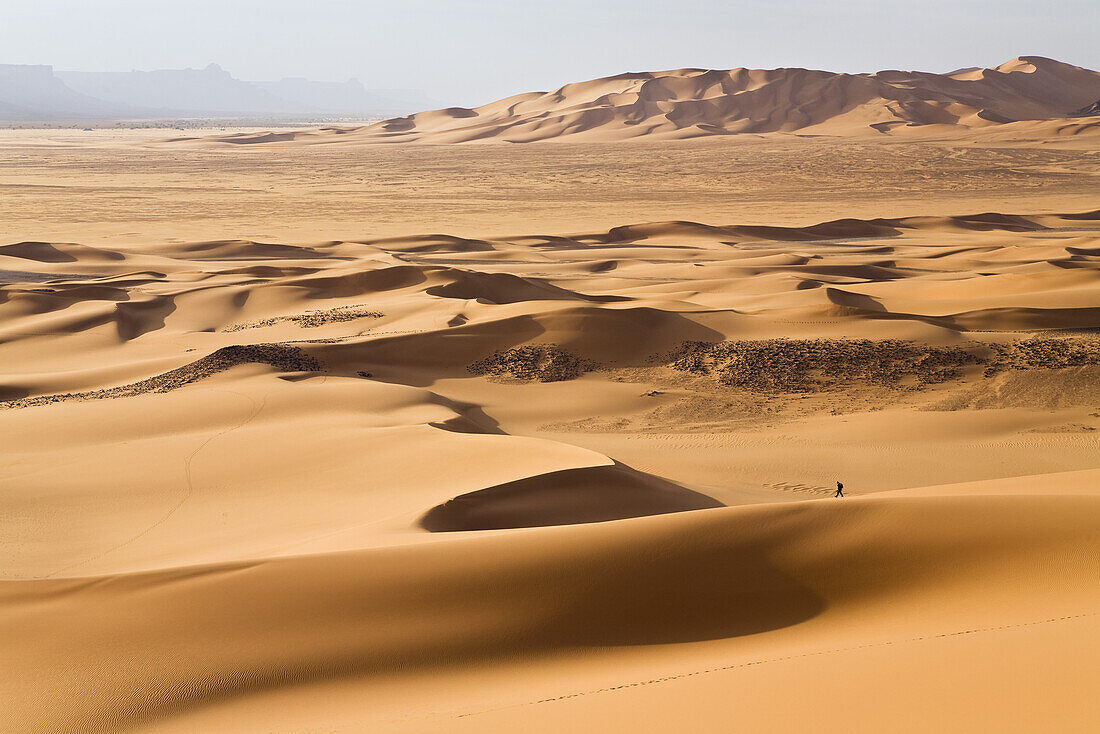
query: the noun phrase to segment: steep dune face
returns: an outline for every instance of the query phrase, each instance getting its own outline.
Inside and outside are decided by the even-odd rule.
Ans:
[[[626,74],[566,85],[552,92],[522,94],[475,108],[448,108],[391,119],[340,136],[341,141],[455,143],[492,140],[526,142],[564,138],[614,140],[643,137],[672,139],[749,133],[802,132],[809,134],[847,135],[939,126],[962,129],[985,128],[1026,121],[1045,121],[1086,115],[1100,97],[1100,73],[1041,57],[1019,57],[997,67],[944,74],[900,71],[847,74],[796,68],[712,70],[690,69]],[[337,139],[334,130],[291,134],[302,142],[327,142]],[[269,135],[239,135],[220,138],[224,143],[270,143]]]
[[[421,519],[421,527],[433,532],[449,532],[587,523],[718,507],[722,504],[711,498],[649,475],[645,475],[621,466],[600,466],[569,470],[531,477],[462,495],[432,509]]]

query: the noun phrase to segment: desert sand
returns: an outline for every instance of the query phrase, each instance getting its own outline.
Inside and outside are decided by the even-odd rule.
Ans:
[[[244,132],[213,137],[216,141],[234,144],[267,144],[293,141],[299,144],[525,142],[576,140],[674,139],[783,132],[815,135],[879,134],[940,137],[993,129],[1002,137],[1070,137],[1100,133],[1100,72],[1037,56],[1014,58],[993,68],[968,68],[945,74],[890,70],[869,74],[847,74],[797,68],[771,69],[686,69],[625,74],[565,85],[551,92],[528,92],[473,109],[459,107],[423,112],[357,127],[335,126],[312,131]],[[180,142],[197,140],[184,136]]]
[[[18,732],[663,732],[1092,731],[1100,673],[1100,205],[1095,135],[1055,108],[1027,111],[1027,122],[962,123],[908,134],[857,111],[818,138],[785,127],[681,141],[675,134],[514,145],[377,144],[370,129],[239,145],[214,130],[165,141],[163,131],[6,131],[0,135],[3,239],[0,243],[0,550],[0,730]],[[989,70],[969,70],[926,82],[991,83]],[[1050,70],[1027,59],[993,71],[1005,77]],[[883,72],[851,84],[888,84]]]

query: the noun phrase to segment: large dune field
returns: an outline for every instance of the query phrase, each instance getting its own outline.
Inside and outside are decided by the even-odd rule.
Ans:
[[[1100,203],[1095,135],[972,121],[940,137],[827,128],[828,137],[801,137],[782,125],[698,140],[560,140],[552,145],[323,145],[309,137],[235,146],[218,131],[197,131],[186,142],[135,131],[6,131],[0,137],[4,237],[0,243],[0,730],[15,732],[866,732],[1093,732],[1100,708]],[[970,69],[951,78],[999,86],[995,75]],[[654,89],[631,78],[640,100]],[[856,109],[845,120],[879,123]]]

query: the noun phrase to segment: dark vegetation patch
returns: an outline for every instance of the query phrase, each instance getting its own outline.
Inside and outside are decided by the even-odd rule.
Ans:
[[[570,380],[596,368],[596,363],[581,358],[553,344],[526,346],[498,351],[468,366],[468,370],[473,374],[509,377],[520,380],[535,380],[541,382],[550,382]]]
[[[240,364],[253,363],[267,364],[283,372],[316,372],[322,369],[321,364],[299,348],[282,344],[256,344],[224,347],[191,363],[145,380],[107,389],[32,397],[0,402],[0,408],[15,408],[34,407],[58,402],[92,400],[133,396],[148,393],[165,393],[206,378]]]
[[[247,329],[266,327],[282,323],[293,323],[304,328],[313,328],[332,323],[338,323],[350,321],[362,318],[381,318],[385,314],[364,306],[350,305],[324,310],[312,310],[296,315],[275,317],[262,320],[229,326],[223,330],[230,333]]]

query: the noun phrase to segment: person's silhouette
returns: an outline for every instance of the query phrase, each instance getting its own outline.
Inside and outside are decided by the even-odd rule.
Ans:
[[[834,498],[839,497],[844,497],[843,491],[844,485],[839,481],[836,482],[837,488],[835,495],[834,493]]]

